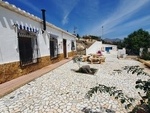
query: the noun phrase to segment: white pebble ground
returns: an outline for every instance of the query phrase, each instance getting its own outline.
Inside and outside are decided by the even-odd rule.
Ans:
[[[126,71],[122,71],[120,74],[114,71],[119,69],[122,70],[122,67],[127,66],[138,65],[144,67],[143,63],[130,59],[117,59],[116,55],[108,54],[104,63],[100,64],[89,64],[86,62],[82,62],[81,65],[90,65],[90,67],[98,69],[97,73],[94,75],[85,74],[77,73],[72,70],[78,69],[78,65],[72,61],[69,62],[42,76],[27,84],[21,87],[9,94],[5,96],[0,99],[0,113],[126,113],[128,112],[120,102],[107,94],[103,93],[98,93],[93,95],[93,96],[90,100],[85,97],[85,95],[90,88],[95,86],[98,84],[103,84],[109,86],[114,86],[118,89],[123,90],[124,94],[125,94],[136,99],[137,103],[140,98],[137,92],[140,90],[135,89],[135,81],[138,79],[149,79],[145,76],[137,76],[136,74],[132,75],[133,74],[126,73]]]

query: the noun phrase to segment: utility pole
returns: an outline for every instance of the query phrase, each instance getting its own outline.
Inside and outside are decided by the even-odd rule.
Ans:
[[[102,31],[101,40],[103,37],[103,25],[102,27]]]
[[[77,27],[74,26],[74,31],[73,31],[76,36],[76,31]]]

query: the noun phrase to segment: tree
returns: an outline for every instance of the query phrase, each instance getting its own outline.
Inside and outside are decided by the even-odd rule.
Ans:
[[[102,37],[91,35],[87,35],[89,36],[84,36],[81,38],[86,39],[93,39],[99,41],[103,40],[100,38]]]
[[[79,35],[78,33],[76,37],[79,39],[81,38]]]
[[[120,49],[124,48],[125,45],[124,44],[122,41],[118,41],[116,42],[112,42],[113,45],[117,45],[117,48]]]
[[[125,44],[125,48],[127,49],[127,53],[129,54],[133,54],[138,55],[139,53],[139,49],[142,48],[146,48],[150,47],[150,36],[148,32],[143,30],[144,29],[139,29],[139,30],[132,32],[134,33],[129,34],[127,38],[125,38],[123,43]]]

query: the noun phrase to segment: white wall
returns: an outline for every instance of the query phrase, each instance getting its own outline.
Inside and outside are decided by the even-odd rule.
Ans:
[[[90,54],[93,53],[91,54],[96,54],[100,49],[101,51],[102,44],[103,43],[99,41],[95,41],[90,47],[86,49],[86,55]]]
[[[127,56],[126,51],[126,49],[124,48],[122,49],[118,49],[117,57],[120,58],[121,57],[125,58]]]
[[[2,7],[0,2],[0,33],[1,31],[0,38],[0,64],[12,62],[17,61],[19,61],[18,41],[17,35],[17,31],[16,27],[13,26],[14,24],[15,23],[19,25],[26,26],[39,30],[39,33],[37,33],[37,37],[39,48],[39,57],[46,56],[50,55],[50,51],[49,42],[50,34],[53,34],[57,36],[58,40],[58,45],[59,43],[63,45],[63,38],[66,39],[67,39],[67,52],[71,52],[71,47],[69,45],[71,42],[71,40],[75,40],[75,36],[71,35],[63,30],[56,28],[56,26],[53,27],[47,24],[47,28],[46,33],[45,31],[43,35],[42,32],[42,19],[41,22],[37,21],[32,18],[30,18],[19,13],[17,13],[9,9]],[[63,53],[63,47],[60,47],[59,49],[59,53]],[[18,10],[16,7],[15,10]]]
[[[102,53],[105,55],[106,53],[105,48],[108,47],[112,47],[112,50],[110,50],[110,53],[112,53],[116,51],[117,51],[117,46],[116,45],[106,44],[102,44],[102,42],[98,41],[97,41],[93,43],[90,47],[86,49],[86,55],[90,54],[90,53],[94,54],[98,52],[99,50],[103,52]]]
[[[105,48],[108,47],[112,47],[113,52],[114,51],[117,51],[117,46],[116,45],[106,44],[102,44],[102,48],[103,48],[105,52]]]
[[[106,47],[112,47],[112,50],[109,50],[109,53],[112,54],[116,54],[117,50],[117,46],[116,45],[106,44],[102,44],[102,48],[101,46],[102,49],[101,50],[103,51],[103,55],[104,55],[108,54],[106,50],[105,51]]]
[[[19,25],[26,26],[33,28],[38,29],[41,31],[40,28],[41,30],[41,24],[37,23],[39,22],[33,21],[33,20],[18,14],[2,7],[0,7],[0,22],[1,20],[0,27],[1,31],[0,40],[1,58],[2,56],[1,61],[1,63],[7,63],[17,61],[19,61],[18,43],[17,32],[17,28],[13,26],[15,22],[16,23]],[[40,33],[39,32],[38,39],[38,41],[40,36],[40,41],[38,42],[42,43],[43,41]]]

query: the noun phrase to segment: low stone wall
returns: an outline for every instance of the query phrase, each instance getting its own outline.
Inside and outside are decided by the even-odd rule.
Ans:
[[[71,57],[77,54],[77,52],[75,51],[70,52],[68,53],[68,57]]]
[[[76,54],[81,55],[86,55],[86,50],[81,50],[76,52],[78,53]]]
[[[146,61],[145,64],[147,66],[150,68],[150,61]]]
[[[59,54],[57,58],[53,59],[50,59],[50,56],[46,56],[38,59],[38,63],[33,64],[22,67],[20,66],[20,62],[14,62],[1,65],[0,66],[0,84],[11,80],[24,75],[39,69],[41,68],[49,65],[60,61],[64,59],[64,55],[63,54]],[[73,54],[69,53],[71,54],[70,56]]]
[[[148,67],[150,68],[150,60],[146,61],[148,60],[139,59],[138,60]]]

